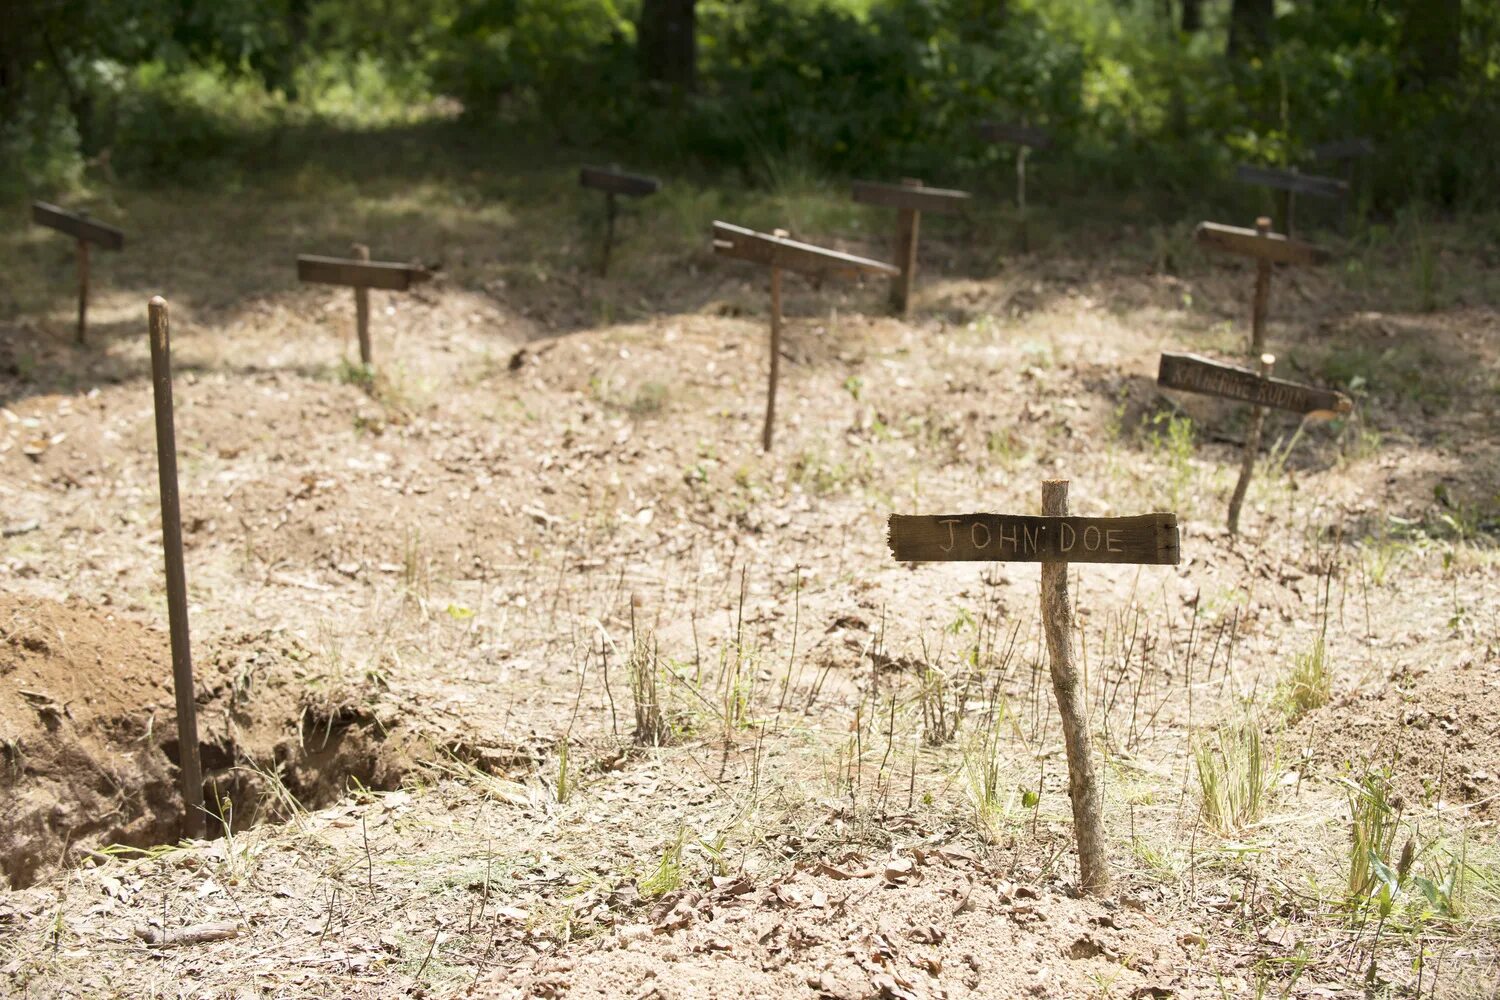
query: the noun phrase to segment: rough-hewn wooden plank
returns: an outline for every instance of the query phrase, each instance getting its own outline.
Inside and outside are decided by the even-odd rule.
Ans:
[[[1087,562],[1092,563],[1176,564],[1179,560],[1179,536],[1174,512],[1115,518],[1059,517],[980,513],[957,515],[890,515],[888,542],[896,560],[910,562],[949,561]]]
[[[1349,397],[1337,391],[1311,387],[1275,378],[1263,378],[1253,371],[1188,354],[1162,353],[1157,381],[1160,386],[1306,414],[1315,413],[1350,413],[1354,407]]]
[[[957,190],[889,184],[864,181],[853,181],[853,199],[858,202],[931,213],[956,214],[963,211],[972,196],[967,192]]]
[[[582,186],[624,196],[639,197],[656,193],[661,188],[661,181],[654,177],[632,174],[608,168],[585,166],[580,169],[580,182]]]
[[[117,251],[122,250],[124,245],[124,234],[120,229],[96,221],[80,214],[72,213],[52,204],[38,201],[32,205],[32,215],[34,223],[63,232],[78,239],[98,245],[105,249]]]
[[[412,285],[429,279],[431,275],[422,267],[408,263],[369,261],[308,255],[300,255],[296,258],[299,281],[400,291],[406,290]]]
[[[853,275],[866,273],[890,276],[900,274],[899,269],[889,264],[836,251],[715,221],[713,225],[714,252],[772,266],[812,273]]]
[[[1296,171],[1242,164],[1236,168],[1236,180],[1244,183],[1263,186],[1329,199],[1338,199],[1348,195],[1349,183],[1339,179],[1300,173]]]
[[[1313,158],[1320,161],[1337,161],[1355,159],[1373,155],[1376,150],[1375,144],[1369,139],[1364,137],[1351,137],[1324,142],[1313,146],[1310,151]]]
[[[1202,221],[1195,230],[1195,238],[1200,243],[1215,249],[1279,263],[1292,264],[1311,264],[1326,261],[1332,255],[1323,248],[1274,233],[1262,235],[1251,229]]]
[[[991,142],[1026,146],[1036,149],[1047,149],[1053,144],[1053,138],[1050,132],[1043,127],[996,121],[983,121],[978,126],[978,131],[981,137]]]

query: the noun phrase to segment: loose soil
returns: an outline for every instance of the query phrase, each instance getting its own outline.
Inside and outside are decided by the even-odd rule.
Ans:
[[[891,220],[841,206],[842,194],[729,198],[683,183],[625,220],[610,279],[591,273],[597,228],[566,166],[380,179],[323,191],[343,163],[227,197],[209,191],[121,195],[139,251],[100,262],[91,346],[72,346],[64,251],[24,231],[0,245],[15,284],[0,319],[0,724],[5,756],[0,975],[16,995],[57,996],[934,997],[1494,996],[1500,937],[1500,846],[1496,842],[1500,461],[1496,265],[1455,234],[1436,234],[1447,288],[1435,311],[1415,308],[1403,245],[1325,237],[1348,266],[1276,273],[1270,334],[1280,375],[1355,392],[1357,416],[1317,426],[1274,413],[1238,540],[1221,528],[1245,424],[1245,408],[1155,389],[1159,350],[1240,355],[1251,270],[1197,251],[1184,225],[1034,220],[1035,255],[1009,256],[1004,211],[924,227],[919,305],[908,322],[883,315],[883,285],[790,279],[776,450],[760,453],[767,301],[764,273],[706,252],[707,213],[880,256]],[[1116,886],[1106,899],[1077,898],[1064,761],[1038,629],[1035,566],[897,566],[883,546],[889,512],[1035,511],[1043,478],[1069,477],[1077,514],[1179,513],[1184,559],[1178,567],[1076,566],[1077,635],[1101,762]],[[184,524],[209,801],[232,803],[216,840],[181,843],[143,303],[160,290],[172,300]],[[1389,920],[1343,895],[1351,839],[1347,788],[1375,768],[1387,771],[1417,853]],[[349,292],[292,284],[292,252],[337,252],[356,236],[381,256],[440,262],[443,278],[413,295],[372,294],[376,376],[354,368]],[[1261,814],[1226,832],[1205,822],[1190,749],[1216,725],[1252,714],[1278,759]],[[1327,643],[1332,699],[1289,723],[1283,680],[1321,636]],[[1456,897],[1426,902],[1414,878],[1440,882],[1458,857],[1466,876]],[[636,741],[637,718],[656,711],[658,740]]]

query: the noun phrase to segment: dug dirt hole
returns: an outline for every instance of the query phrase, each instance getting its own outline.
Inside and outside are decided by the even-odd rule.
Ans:
[[[25,887],[50,871],[112,845],[140,847],[177,842],[185,833],[177,767],[179,750],[166,634],[112,609],[16,595],[0,596],[0,825],[0,872],[12,888]],[[261,632],[217,637],[194,654],[201,751],[212,831],[283,819],[298,808],[315,808],[334,802],[354,781],[374,790],[396,788],[410,765],[398,716],[369,691],[319,679],[311,672],[307,651],[285,632]]]

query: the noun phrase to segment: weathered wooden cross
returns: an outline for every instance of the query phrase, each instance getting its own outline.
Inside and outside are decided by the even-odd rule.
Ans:
[[[83,213],[73,213],[38,200],[32,207],[33,223],[62,232],[75,238],[77,247],[77,268],[79,287],[76,339],[78,344],[84,344],[86,339],[86,319],[90,272],[89,247],[92,242],[107,250],[120,251],[124,245],[124,233],[119,229],[93,220]]]
[[[1068,516],[1068,480],[1048,480],[1042,486],[1042,516],[983,513],[959,515],[890,515],[888,542],[895,559],[905,562],[962,561],[1016,561],[1041,563],[1041,608],[1054,692],[1062,722],[1069,773],[1069,790],[1080,862],[1080,885],[1084,891],[1102,895],[1108,888],[1110,877],[1102,811],[1102,791],[1095,772],[1086,709],[1073,647],[1073,615],[1067,580],[1069,562],[1176,565],[1180,558],[1178,524],[1174,513],[1098,518]]]
[[[1194,234],[1199,243],[1216,250],[1251,257],[1257,260],[1257,273],[1252,309],[1250,352],[1257,355],[1263,352],[1272,267],[1273,263],[1296,264],[1315,264],[1326,260],[1332,255],[1320,247],[1271,232],[1269,218],[1259,217],[1254,230],[1208,222],[1200,222]]]
[[[1341,200],[1348,194],[1349,186],[1348,182],[1339,179],[1301,173],[1295,169],[1272,168],[1241,164],[1236,168],[1236,180],[1242,183],[1275,189],[1282,191],[1282,216],[1283,228],[1289,237],[1293,232],[1295,196],[1301,194],[1332,200]]]
[[[366,366],[372,363],[371,340],[369,330],[369,288],[406,292],[412,285],[431,279],[431,273],[421,266],[408,263],[370,261],[368,246],[354,243],[352,250],[357,256],[351,259],[299,254],[297,258],[298,279],[304,282],[350,286],[354,288],[357,328],[361,361]]]
[[[1047,149],[1053,144],[1053,137],[1049,131],[1038,126],[994,121],[980,122],[978,130],[982,138],[997,144],[1010,144],[1016,146],[1016,197],[1019,220],[1019,234],[1020,248],[1023,253],[1029,251],[1029,238],[1027,222],[1026,183],[1026,161],[1031,149]]]
[[[863,273],[898,276],[901,271],[889,264],[792,240],[780,232],[774,235],[761,233],[715,220],[713,224],[713,247],[716,253],[747,260],[768,266],[770,270],[771,315],[770,324],[770,359],[767,402],[762,438],[763,449],[769,451],[772,443],[782,327],[781,286],[782,270],[789,269],[820,275],[856,276]]]
[[[925,187],[920,179],[904,178],[899,185],[862,181],[855,181],[853,185],[853,199],[858,202],[898,208],[897,227],[894,248],[896,265],[901,269],[900,274],[892,279],[890,299],[892,309],[900,316],[908,315],[917,267],[917,249],[922,211],[950,214],[960,212],[971,198],[970,194],[962,191]]]
[[[1273,407],[1292,411],[1314,419],[1324,419],[1352,412],[1353,405],[1349,397],[1339,392],[1312,387],[1269,377],[1276,361],[1273,355],[1261,354],[1258,373],[1187,354],[1165,353],[1160,357],[1158,386],[1251,403],[1252,412],[1238,479],[1229,506],[1227,526],[1231,535],[1237,534],[1239,517],[1260,445],[1266,407]]]
[[[605,192],[606,203],[606,230],[600,269],[601,276],[607,274],[614,239],[617,210],[616,196],[643,197],[660,191],[661,183],[657,178],[626,173],[612,167],[608,168],[585,166],[580,169],[580,185]]]

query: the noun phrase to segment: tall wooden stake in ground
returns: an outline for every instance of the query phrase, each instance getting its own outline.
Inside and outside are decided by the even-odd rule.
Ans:
[[[196,708],[190,646],[185,570],[181,529],[181,516],[176,463],[168,313],[167,302],[158,295],[150,300],[148,309],[167,597],[178,734],[181,787],[185,811],[183,828],[189,837],[202,837],[204,829],[203,786],[197,733]]]
[[[1087,893],[1102,894],[1108,890],[1110,876],[1102,810],[1102,791],[1095,771],[1086,707],[1074,654],[1072,606],[1067,584],[1068,562],[1170,564],[1179,562],[1179,539],[1175,513],[1159,513],[1132,517],[1094,518],[1068,516],[1068,481],[1043,482],[1042,516],[991,514],[890,516],[889,541],[893,555],[900,561],[1017,561],[1041,563],[1041,607],[1054,691],[1062,722],[1069,770],[1069,789],[1080,861],[1080,886]]]
[[[32,212],[34,223],[62,232],[75,238],[78,281],[78,306],[76,340],[79,345],[86,343],[87,310],[90,282],[90,243],[97,244],[107,250],[119,251],[123,249],[124,235],[119,229],[97,222],[82,214],[69,212],[44,202],[34,202]]]
[[[897,277],[901,271],[888,264],[788,239],[782,231],[768,235],[718,221],[713,223],[713,248],[716,253],[736,257],[765,265],[770,268],[771,301],[770,333],[770,358],[767,404],[762,436],[763,449],[769,451],[772,445],[782,329],[782,271],[788,269],[811,273],[851,276],[866,273]]]
[[[853,198],[858,202],[896,207],[898,213],[893,262],[900,268],[900,274],[892,278],[890,297],[891,308],[896,314],[904,317],[909,313],[917,267],[918,244],[922,212],[953,213],[960,211],[971,197],[967,192],[925,187],[920,179],[904,178],[899,186],[861,181],[853,182]]]

